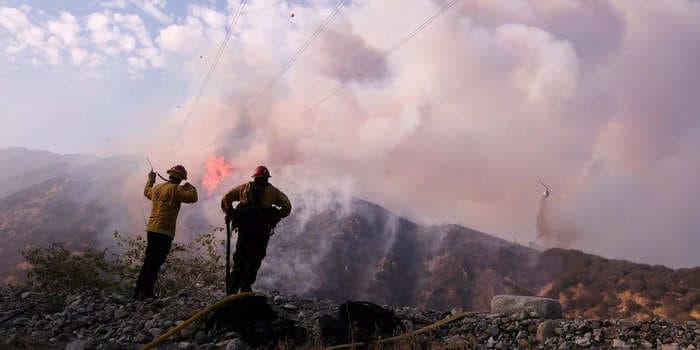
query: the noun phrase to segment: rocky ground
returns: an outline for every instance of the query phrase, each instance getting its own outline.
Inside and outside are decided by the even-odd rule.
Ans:
[[[65,296],[53,296],[48,293],[3,287],[0,291],[0,320],[35,304],[40,304],[0,326],[0,349],[136,349],[223,297],[223,293],[212,291],[183,291],[176,296],[143,302],[132,301],[125,295],[113,292],[87,290]],[[647,321],[567,319],[543,319],[524,311],[509,316],[496,314],[472,313],[462,319],[438,329],[394,345],[397,348],[463,349],[612,349],[700,349],[700,328],[695,321],[669,321],[658,319]],[[272,307],[280,316],[293,321],[308,332],[308,342],[303,345],[287,345],[286,348],[321,349],[319,333],[318,318],[325,314],[337,314],[339,305],[329,300],[302,299],[271,292],[265,292]],[[250,349],[236,332],[206,332],[206,321],[189,325],[158,349]],[[405,307],[392,309],[409,332],[450,316],[459,311],[443,312],[419,310]]]

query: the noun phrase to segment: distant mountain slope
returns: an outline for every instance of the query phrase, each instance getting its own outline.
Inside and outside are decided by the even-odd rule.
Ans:
[[[95,156],[85,155],[61,155],[43,151],[31,150],[23,148],[9,148],[5,149],[0,149],[0,169],[4,169],[0,174],[0,197],[13,193],[32,185],[57,177],[64,176],[81,165],[98,160],[99,158]]]
[[[674,270],[663,266],[654,266],[621,260],[612,260],[574,250],[551,249],[544,252],[539,259],[538,270],[544,272],[549,281],[544,287],[542,294],[546,296],[557,297],[561,300],[568,316],[583,316],[589,318],[614,317],[625,317],[643,319],[659,316],[677,319],[691,319],[700,320],[700,267]]]
[[[59,155],[47,152],[15,148],[0,150],[0,166],[3,170],[0,182],[0,283],[12,281],[23,276],[21,257],[18,251],[30,244],[42,245],[54,242],[62,242],[74,249],[86,244],[96,244],[114,229],[110,224],[115,217],[122,216],[129,206],[122,199],[121,189],[126,178],[135,165],[134,161],[127,157],[102,158],[85,155]]]
[[[85,190],[85,184],[69,178],[55,178],[29,187],[12,195],[0,199],[0,267],[0,277],[6,281],[11,281],[22,274],[21,256],[18,251],[31,244],[41,245],[53,242],[64,242],[68,247],[77,248],[83,245],[96,243],[103,227],[108,220],[106,215],[107,211],[98,203],[75,195]]]
[[[568,316],[649,318],[655,316],[700,320],[700,268],[678,270],[603,258],[576,251],[557,249],[540,252],[458,225],[423,226],[395,215],[385,208],[358,199],[319,201],[310,194],[298,194],[292,215],[277,228],[258,279],[258,286],[306,296],[324,296],[336,299],[365,299],[392,305],[411,305],[439,309],[458,307],[474,310],[487,310],[490,297],[501,293],[538,294],[560,298]],[[140,193],[142,182],[126,182],[131,172],[143,165],[129,157],[101,158],[85,156],[63,158],[36,152],[41,161],[31,162],[33,151],[13,150],[25,156],[12,169],[14,181],[24,180],[13,186],[11,193],[0,197],[0,282],[23,276],[19,250],[29,244],[43,245],[53,242],[63,242],[74,249],[86,244],[105,244],[115,226],[114,220],[135,215],[141,204],[146,205]],[[197,227],[207,227],[205,208],[217,208],[200,203],[186,212],[179,227],[184,237]],[[0,164],[13,160],[0,150]],[[25,174],[17,168],[24,164],[33,164]]]
[[[262,271],[260,281],[265,287],[312,296],[325,296],[336,300],[365,299],[393,305],[414,305],[436,309],[464,308],[472,310],[487,310],[492,296],[506,293],[544,295],[561,299],[567,315],[593,317],[629,317],[647,319],[656,316],[684,319],[700,319],[700,268],[675,270],[668,268],[607,259],[573,250],[552,249],[542,253],[480,232],[456,225],[421,226],[373,204],[357,200],[343,210],[339,205],[308,216],[305,207],[297,208],[293,217],[278,229]],[[302,222],[297,218],[309,218]]]

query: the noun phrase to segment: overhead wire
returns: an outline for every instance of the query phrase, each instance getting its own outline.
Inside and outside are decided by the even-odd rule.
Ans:
[[[287,62],[263,87],[254,97],[244,110],[250,111],[274,85],[274,84],[288,72],[301,56],[310,46],[315,39],[325,30],[330,23],[337,15],[348,0],[339,0],[324,21],[319,25],[290,58]],[[239,10],[234,17],[225,37],[220,47],[214,62],[207,73],[200,89],[193,103],[182,124],[180,131],[181,132],[183,128],[191,117],[195,108],[198,103],[215,68],[223,53],[225,47],[230,37],[236,22],[247,4],[247,0],[241,0],[241,5],[239,5]]]
[[[286,74],[296,62],[299,58],[308,48],[311,44],[326,28],[337,15],[348,0],[339,0],[338,2],[328,16],[304,42],[290,58],[287,62],[272,79],[267,82],[264,86],[254,97],[248,107],[248,110],[252,109],[280,78]]]
[[[413,38],[445,13],[455,5],[460,0],[451,0],[445,4],[436,12],[417,27],[406,35],[404,36],[392,46],[384,52],[382,56],[384,59],[388,57],[398,50]],[[322,98],[301,114],[301,117],[307,116],[347,87],[345,84],[342,84]]]
[[[185,117],[175,138],[173,139],[177,140],[181,134],[182,130],[186,125],[193,114],[211,78],[213,73],[221,59],[228,43],[233,33],[234,28],[248,4],[248,0],[241,0],[239,5],[228,27],[224,38],[219,46],[211,65],[206,73],[198,92]]]

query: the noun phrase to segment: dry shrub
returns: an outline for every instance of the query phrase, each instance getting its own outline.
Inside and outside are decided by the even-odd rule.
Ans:
[[[85,288],[111,289],[128,292],[133,287],[142,264],[147,243],[143,236],[127,237],[115,231],[113,235],[116,243],[114,248],[101,250],[88,246],[77,252],[70,251],[60,244],[53,243],[46,247],[30,247],[21,251],[22,256],[32,266],[28,271],[27,282],[31,287],[58,292],[67,292]],[[223,288],[224,272],[224,260],[220,254],[225,242],[216,239],[215,233],[222,228],[214,228],[211,233],[195,235],[193,239],[186,243],[174,242],[159,275],[156,287],[156,292],[162,296],[172,295],[183,289],[200,289],[204,287],[212,287]]]

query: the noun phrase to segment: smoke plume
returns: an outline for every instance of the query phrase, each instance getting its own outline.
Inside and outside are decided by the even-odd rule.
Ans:
[[[159,164],[184,163],[195,182],[208,188],[202,204],[213,222],[221,221],[216,202],[225,191],[243,181],[257,164],[269,165],[273,183],[300,202],[309,188],[322,191],[343,188],[342,192],[378,203],[422,223],[455,222],[510,239],[536,240],[538,228],[546,240],[610,257],[675,266],[700,265],[697,206],[700,202],[699,168],[700,78],[696,68],[700,50],[700,2],[682,0],[634,1],[580,0],[546,0],[462,1],[396,51],[385,55],[397,42],[443,4],[436,1],[354,1],[346,6],[287,72],[254,105],[250,103],[331,10],[325,2],[296,5],[252,1],[191,118],[178,109],[163,115],[157,133],[128,140],[135,154],[146,148]],[[212,48],[221,37],[223,28],[209,28],[181,53],[193,92],[181,104],[190,107],[206,69],[194,48]],[[563,199],[540,201],[539,177],[544,177]],[[235,170],[211,174],[210,156]],[[192,12],[179,26],[207,26]],[[341,90],[316,108],[309,109],[341,85]],[[163,30],[159,43],[180,32]]]

